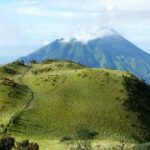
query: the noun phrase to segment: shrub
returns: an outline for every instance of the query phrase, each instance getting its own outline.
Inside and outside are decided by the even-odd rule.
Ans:
[[[143,144],[138,144],[135,146],[134,146],[133,150],[150,150],[150,143],[145,143]]]
[[[64,136],[60,141],[60,143],[64,144],[66,147],[66,149],[73,149],[73,145],[74,143],[73,138],[69,136]]]
[[[15,65],[25,65],[24,60],[19,60],[12,63]]]
[[[39,150],[39,145],[36,143],[30,143],[29,140],[24,140],[26,141],[22,141],[22,142],[17,144],[17,150]]]
[[[11,150],[15,148],[17,150],[39,150],[39,145],[36,143],[30,143],[29,140],[22,141],[21,143],[17,143],[17,148],[15,145],[15,139],[14,138],[10,136],[7,136],[0,139],[0,150]],[[2,124],[1,126],[3,126]]]
[[[2,81],[3,79],[2,84],[6,86],[13,87],[13,88],[17,86],[18,85],[14,82],[15,81],[8,78],[3,78]]]
[[[37,61],[36,60],[32,60],[31,59],[30,64],[37,64]]]
[[[13,75],[18,74],[18,72],[7,66],[4,66],[2,69],[3,72],[9,74]]]
[[[0,125],[0,126],[2,130],[3,134],[5,130],[5,125],[3,124]]]
[[[13,147],[14,149],[15,143],[15,139],[11,137],[5,137],[1,139],[0,140],[0,150],[12,150]]]

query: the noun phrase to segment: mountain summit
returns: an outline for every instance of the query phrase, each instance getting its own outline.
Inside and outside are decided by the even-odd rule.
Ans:
[[[86,32],[88,31],[84,31],[84,30],[79,33],[74,35],[74,39],[77,39],[75,40],[80,41],[86,43],[91,40],[99,38],[104,38],[102,37],[114,35],[117,36],[118,34],[115,30],[110,28],[104,27],[100,28],[96,29],[98,28],[94,29],[91,29],[93,30]],[[66,41],[66,39],[63,40]]]
[[[108,68],[120,70],[125,70],[130,72],[141,78],[145,79],[148,82],[150,82],[150,55],[145,52],[117,33],[115,30],[107,28],[102,28],[101,31],[94,34],[87,35],[83,34],[80,36],[70,40],[60,39],[58,39],[51,43],[43,47],[29,55],[20,59],[22,59],[26,62],[28,62],[33,59],[38,61],[42,61],[46,59],[71,60],[75,62],[79,62],[84,65],[95,68]]]

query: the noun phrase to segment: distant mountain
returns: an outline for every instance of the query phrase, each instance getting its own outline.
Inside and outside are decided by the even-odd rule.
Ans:
[[[103,28],[101,33],[99,37],[97,38],[93,36],[93,38],[86,41],[82,40],[83,41],[76,39],[72,39],[69,41],[67,41],[63,39],[58,39],[51,43],[43,47],[28,56],[20,58],[26,62],[30,62],[29,61],[34,59],[38,61],[41,61],[46,59],[50,59],[71,60],[77,62],[79,62],[84,65],[91,67],[98,68],[108,68],[120,70],[125,70],[130,72],[141,78],[145,79],[148,82],[150,82],[150,55],[143,51],[120,35],[115,31],[111,29],[105,29]]]

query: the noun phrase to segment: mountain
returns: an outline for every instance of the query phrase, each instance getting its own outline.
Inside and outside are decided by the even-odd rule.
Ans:
[[[85,68],[84,66],[67,61],[48,61],[41,64],[33,64],[31,67],[16,63],[7,65],[0,67],[0,104],[1,124],[3,124],[5,128],[4,132],[14,135],[20,139],[26,137],[31,140],[35,138],[42,140],[47,140],[44,146],[46,146],[49,139],[58,139],[65,135],[72,135],[77,127],[82,124],[88,125],[92,129],[100,132],[100,138],[107,139],[120,140],[123,136],[127,140],[144,141],[148,141],[150,137],[149,129],[150,125],[150,118],[149,120],[150,112],[150,87],[145,83],[139,80],[134,76],[127,72],[118,71],[114,70]]]
[[[33,59],[38,61],[42,61],[46,59],[70,60],[71,60],[75,62],[79,62],[84,65],[94,68],[108,68],[120,70],[125,70],[130,72],[141,78],[145,79],[148,82],[150,82],[150,55],[143,51],[120,35],[115,31],[111,29],[106,29],[104,28],[101,33],[99,38],[96,38],[96,36],[93,36],[91,40],[89,39],[88,38],[86,42],[85,40],[81,38],[77,39],[72,39],[69,41],[67,41],[63,39],[58,39],[51,43],[43,47],[29,55],[20,59],[22,59],[26,62],[28,62]]]

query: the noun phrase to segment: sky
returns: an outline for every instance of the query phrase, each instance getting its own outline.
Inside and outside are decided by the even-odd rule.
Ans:
[[[6,63],[16,59],[21,56],[24,56],[49,43],[58,38],[63,38],[67,39],[77,37],[82,37],[82,39],[89,37],[93,32],[97,33],[101,33],[101,27],[105,27],[112,28],[127,39],[135,44],[146,52],[150,53],[150,0],[0,0],[0,64]]]

